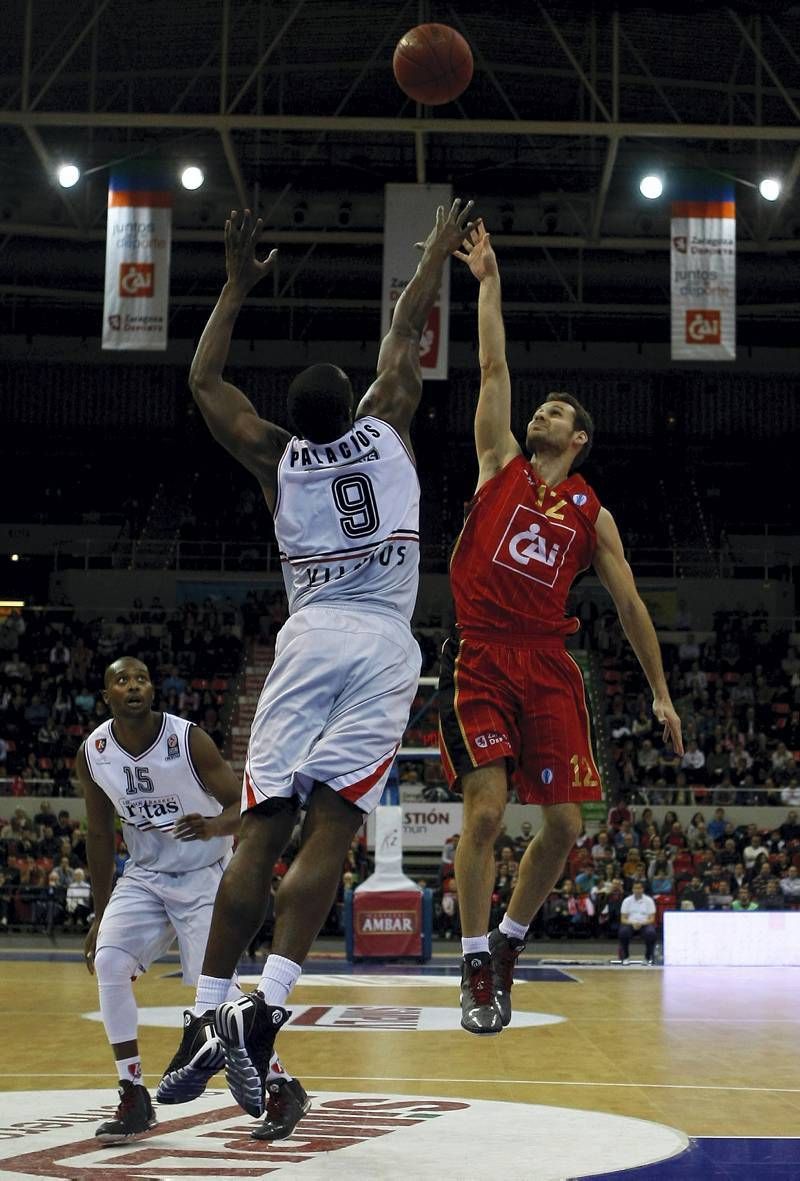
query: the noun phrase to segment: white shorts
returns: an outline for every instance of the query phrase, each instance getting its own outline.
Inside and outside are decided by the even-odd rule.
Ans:
[[[270,798],[298,796],[305,803],[317,782],[326,784],[368,814],[379,802],[409,717],[420,674],[421,653],[408,625],[401,617],[355,608],[308,606],[289,618],[277,637],[274,663],[267,677],[254,715],[244,776],[242,807],[243,812]]]
[[[219,861],[209,866],[176,874],[146,869],[129,863],[123,875],[116,883],[99,927],[97,947],[114,947],[133,955],[143,972],[168,950],[177,936],[185,984],[195,984],[199,975],[206,947],[216,893],[223,874],[224,863]]]

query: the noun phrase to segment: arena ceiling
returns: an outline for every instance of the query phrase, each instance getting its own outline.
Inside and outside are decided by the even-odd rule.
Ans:
[[[5,330],[97,334],[102,296],[107,185],[110,165],[134,159],[158,159],[177,175],[186,162],[202,166],[207,183],[193,194],[176,186],[172,291],[176,332],[192,336],[213,302],[222,274],[221,227],[230,208],[250,206],[265,219],[265,242],[281,246],[280,268],[258,304],[276,310],[279,334],[356,340],[375,333],[379,309],[384,184],[395,181],[451,182],[456,194],[475,198],[501,252],[511,333],[586,340],[666,336],[669,294],[669,193],[650,203],[637,192],[641,172],[704,166],[736,179],[739,240],[738,293],[740,322],[751,340],[796,344],[798,252],[800,248],[800,4],[664,4],[656,10],[628,5],[322,0],[77,0],[5,0],[0,72],[0,298]],[[475,54],[475,78],[460,99],[441,108],[423,108],[402,96],[391,75],[391,52],[402,33],[423,19],[449,23],[464,33]],[[459,275],[454,282],[454,336],[475,335],[471,293]],[[76,188],[64,191],[54,181],[55,165],[66,158],[78,162],[84,173]],[[783,178],[783,196],[770,206],[754,187],[765,173]]]

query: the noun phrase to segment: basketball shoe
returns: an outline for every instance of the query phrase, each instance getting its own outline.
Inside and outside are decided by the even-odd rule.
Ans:
[[[496,1034],[502,1031],[502,1020],[494,998],[492,963],[489,953],[481,952],[465,955],[462,964],[461,993],[460,997],[462,1010],[461,1026],[469,1032],[482,1035]]]
[[[156,1126],[157,1121],[147,1088],[127,1080],[121,1080],[119,1090],[120,1102],[116,1110],[114,1118],[103,1123],[96,1129],[95,1140],[102,1144],[112,1144],[121,1143],[140,1138]]]
[[[264,1115],[266,1110],[266,1085],[275,1038],[280,1028],[289,1018],[290,1012],[284,1008],[268,1005],[258,990],[231,1001],[224,1002],[217,1007],[213,1017],[215,1029],[223,1047],[226,1078],[230,1091],[243,1110],[255,1118]]]
[[[267,1090],[266,1115],[264,1122],[251,1132],[251,1136],[258,1140],[274,1141],[284,1139],[291,1135],[296,1125],[310,1109],[312,1103],[298,1079],[277,1078],[268,1083]]]
[[[503,1027],[508,1026],[512,1017],[511,996],[514,970],[517,959],[527,944],[523,941],[509,937],[498,929],[493,929],[489,935],[489,947],[493,977],[494,999],[500,1014]]]
[[[187,1102],[194,1099],[203,1093],[211,1077],[224,1067],[224,1055],[222,1046],[213,1026],[213,1010],[209,1009],[203,1016],[195,1017],[190,1010],[184,1011],[184,1031],[178,1050],[164,1072],[155,1096],[159,1103],[176,1104]]]

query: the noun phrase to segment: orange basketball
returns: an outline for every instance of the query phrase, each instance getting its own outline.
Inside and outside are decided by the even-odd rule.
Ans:
[[[403,92],[417,102],[434,106],[450,102],[463,93],[472,78],[473,70],[473,56],[467,41],[454,29],[448,25],[429,23],[414,27],[401,38],[394,51],[393,68],[396,81]]]

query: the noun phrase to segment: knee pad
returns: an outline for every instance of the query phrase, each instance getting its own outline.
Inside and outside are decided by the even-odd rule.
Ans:
[[[103,946],[96,951],[94,959],[95,974],[97,978],[98,984],[109,984],[128,983],[136,976],[139,965],[137,959],[130,953],[114,946]]]

